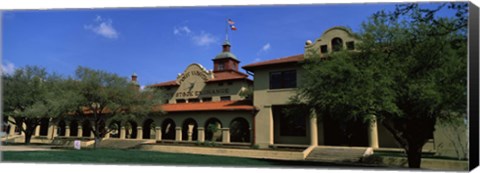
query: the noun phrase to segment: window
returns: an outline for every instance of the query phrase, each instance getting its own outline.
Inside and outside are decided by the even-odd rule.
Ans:
[[[234,83],[230,81],[226,83],[229,85],[232,85]]]
[[[176,103],[186,103],[186,100],[184,99],[178,99],[177,98]]]
[[[212,98],[210,97],[209,97],[202,98],[202,101],[205,102],[211,102],[212,100]]]
[[[223,96],[219,98],[221,99],[219,100],[223,101],[227,101],[231,100],[231,96]]]
[[[296,72],[295,70],[291,70],[289,71],[271,72],[270,75],[270,89],[293,88],[297,87],[296,86]]]
[[[223,63],[219,63],[217,67],[217,70],[224,70],[224,68],[225,68]]]
[[[199,102],[201,101],[197,98],[190,98],[192,99],[188,99],[189,104],[190,103],[194,103]]]
[[[274,105],[276,106],[272,106],[272,113],[275,119],[275,121],[279,121],[279,128],[280,136],[306,136],[306,128],[308,111],[304,111],[306,110],[299,107],[283,105]]]
[[[219,82],[218,85],[219,86],[223,86],[225,84],[223,82]]]
[[[321,45],[320,50],[321,48],[321,53],[327,53],[328,52],[327,45]]]
[[[346,42],[347,50],[354,50],[355,49],[354,45],[354,41],[348,41],[350,42]]]
[[[337,37],[335,38],[333,38],[331,42],[332,46],[332,50],[335,51],[340,51],[343,47],[343,43],[342,39],[341,39]]]

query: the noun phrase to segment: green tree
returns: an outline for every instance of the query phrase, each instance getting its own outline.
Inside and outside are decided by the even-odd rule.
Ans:
[[[4,83],[3,101],[4,107],[3,112],[5,116],[12,117],[13,120],[8,120],[17,126],[21,132],[24,132],[25,136],[25,144],[29,144],[36,127],[40,124],[41,119],[45,118],[49,119],[62,116],[65,111],[69,109],[72,105],[67,102],[67,98],[71,97],[73,93],[67,89],[64,80],[60,76],[53,74],[48,74],[44,68],[33,66],[27,66],[24,68],[19,68],[12,74],[3,74],[2,76]]]
[[[117,75],[99,70],[95,70],[83,67],[79,67],[76,71],[75,77],[71,80],[73,85],[71,90],[74,90],[77,96],[71,100],[77,105],[75,110],[71,110],[76,116],[85,117],[91,117],[94,121],[91,128],[95,138],[95,148],[99,144],[101,140],[111,129],[107,129],[105,123],[109,120],[122,120],[137,119],[150,114],[159,113],[158,110],[154,112],[154,106],[159,104],[162,98],[162,93],[158,90],[148,88],[140,91],[138,84],[130,82],[126,79]]]
[[[362,24],[362,30],[358,35],[361,42],[357,46],[358,51],[330,53],[328,60],[320,60],[316,55],[309,57],[304,66],[305,73],[303,77],[302,84],[298,89],[298,94],[293,100],[307,105],[315,109],[318,114],[328,114],[335,111],[335,118],[343,120],[359,119],[370,121],[374,114],[378,121],[391,133],[407,154],[409,167],[420,168],[422,146],[432,137],[437,121],[447,121],[466,114],[467,46],[464,19],[467,12],[465,3],[444,3],[433,9],[423,8],[417,4],[398,5],[396,10],[391,13],[381,11],[375,14],[366,22]],[[439,17],[437,12],[444,7],[456,10],[456,17]]]

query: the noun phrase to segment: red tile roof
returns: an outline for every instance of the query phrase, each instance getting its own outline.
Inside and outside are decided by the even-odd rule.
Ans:
[[[176,80],[170,80],[172,81],[168,81],[155,84],[147,86],[150,87],[159,87],[174,86],[178,86],[178,83],[177,85]]]
[[[158,110],[161,109],[162,111],[169,112],[179,112],[200,111],[251,111],[256,110],[254,106],[252,105],[251,101],[243,100],[238,100],[236,101],[223,101],[213,102],[191,103],[185,103],[169,104],[165,104],[157,106],[154,110]]]
[[[286,57],[269,60],[255,63],[249,64],[245,66],[241,67],[244,69],[249,70],[259,67],[262,67],[272,65],[283,64],[287,63],[291,63],[300,62],[304,60],[304,55],[302,54],[298,54],[300,55],[295,55]]]
[[[235,71],[221,71],[219,72],[214,72],[214,78],[207,81],[208,82],[226,81],[228,80],[247,79],[245,80],[251,81],[251,79],[248,79],[248,75],[241,72]],[[147,86],[150,87],[159,87],[174,86],[178,86],[175,79],[170,81],[168,81],[151,85]]]
[[[249,79],[248,79],[248,75],[237,71],[222,71],[220,72],[215,72],[214,74],[214,78],[207,81],[208,82],[224,81],[227,80],[246,79],[251,80]]]

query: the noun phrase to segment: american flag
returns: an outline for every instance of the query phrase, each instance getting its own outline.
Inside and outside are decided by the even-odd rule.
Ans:
[[[228,24],[231,25],[236,24],[230,19],[228,19]]]

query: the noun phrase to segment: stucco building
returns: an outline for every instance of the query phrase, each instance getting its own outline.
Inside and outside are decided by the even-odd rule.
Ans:
[[[366,122],[360,121],[353,121],[346,123],[341,123],[322,115],[316,115],[313,111],[305,110],[295,112],[295,117],[287,116],[283,110],[290,107],[289,102],[291,97],[295,95],[295,90],[302,80],[302,63],[308,58],[325,58],[329,53],[343,49],[355,51],[358,40],[355,35],[349,29],[342,27],[334,27],[325,31],[314,42],[306,41],[304,53],[250,64],[241,67],[247,72],[240,72],[240,61],[231,50],[231,44],[227,41],[223,43],[221,52],[212,59],[214,70],[207,70],[202,65],[194,63],[188,66],[173,80],[151,85],[146,87],[161,89],[168,95],[157,107],[165,112],[161,115],[125,121],[118,121],[106,122],[111,128],[113,123],[119,129],[111,132],[104,138],[135,139],[154,139],[159,143],[201,143],[211,141],[228,145],[255,145],[261,148],[282,147],[303,147],[323,145],[330,146],[359,146],[379,149],[386,148],[399,148],[395,140],[385,127],[375,121]],[[46,139],[51,139],[59,137],[74,138],[92,138],[94,134],[90,132],[92,121],[87,118],[78,117],[71,119],[44,119],[34,134],[35,138]],[[455,148],[446,135],[445,128],[438,126],[430,141],[424,147],[424,151],[431,152],[436,152],[440,155],[455,156]],[[460,145],[467,147],[466,135],[461,134]],[[10,125],[9,134],[18,134],[14,125]],[[137,82],[137,76],[132,74],[132,82]]]

